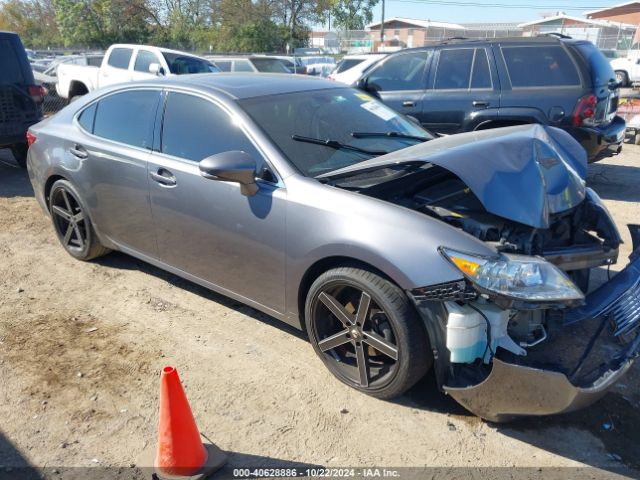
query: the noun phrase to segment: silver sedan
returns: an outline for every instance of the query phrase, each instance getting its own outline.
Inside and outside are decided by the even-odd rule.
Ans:
[[[116,249],[233,298],[306,331],[317,354],[339,380],[370,395],[388,399],[403,394],[433,367],[438,386],[481,417],[501,422],[519,415],[539,415],[572,410],[596,400],[627,370],[640,349],[637,332],[640,321],[639,255],[614,279],[587,297],[590,269],[616,262],[621,236],[595,193],[585,186],[586,155],[579,145],[564,132],[550,127],[528,125],[436,138],[411,119],[395,112],[367,94],[323,80],[293,76],[221,74],[133,83],[95,91],[29,130],[28,170],[38,201],[50,217],[63,248],[76,259],[88,261]],[[616,345],[614,356],[590,335]],[[596,368],[604,357],[606,369]]]

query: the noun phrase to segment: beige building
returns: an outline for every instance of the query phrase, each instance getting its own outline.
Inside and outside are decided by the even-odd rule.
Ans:
[[[609,7],[601,9],[585,12],[585,16],[590,19],[603,20],[619,23],[630,24],[636,26],[636,32],[634,38],[635,42],[640,41],[640,13],[640,1],[632,1],[619,4]]]

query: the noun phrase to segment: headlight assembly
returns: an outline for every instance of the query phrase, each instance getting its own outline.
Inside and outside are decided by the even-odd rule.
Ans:
[[[445,247],[441,247],[441,253],[455,266],[479,289],[515,299],[534,302],[556,302],[582,300],[585,296],[568,277],[554,265],[541,258],[521,255],[502,254],[498,257],[484,257],[456,251]]]

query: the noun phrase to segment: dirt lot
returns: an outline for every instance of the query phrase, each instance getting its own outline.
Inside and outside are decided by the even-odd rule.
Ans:
[[[159,370],[166,364],[177,365],[200,429],[231,455],[227,475],[232,467],[310,465],[370,467],[377,466],[445,466],[440,475],[459,479],[462,471],[452,467],[534,467],[508,473],[508,478],[541,478],[541,467],[583,467],[589,470],[559,469],[559,478],[609,478],[618,472],[631,477],[640,477],[640,363],[614,392],[588,410],[558,417],[520,421],[504,426],[490,425],[468,414],[450,399],[434,391],[434,380],[429,376],[398,402],[383,402],[360,394],[332,379],[301,334],[260,313],[124,255],[114,253],[95,263],[75,262],[57,243],[52,228],[34,200],[26,172],[16,168],[7,152],[0,153],[0,420],[0,478],[16,478],[20,466],[50,467],[45,474],[59,479],[61,467],[130,467],[155,440]],[[622,264],[631,250],[625,223],[640,221],[640,147],[626,145],[623,154],[590,167],[590,184],[599,192],[616,219],[627,243],[621,253]]]

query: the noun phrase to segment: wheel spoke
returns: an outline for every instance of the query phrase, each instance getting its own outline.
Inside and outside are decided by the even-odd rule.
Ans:
[[[69,243],[71,239],[72,234],[74,231],[74,230],[71,224],[68,224],[67,229],[65,235],[63,239],[63,245],[69,245]]]
[[[368,315],[371,300],[371,296],[366,292],[363,291],[360,300],[359,305],[356,316],[356,322],[358,326],[362,328],[367,318],[367,313]]]
[[[352,317],[345,311],[343,306],[332,296],[324,292],[321,292],[318,298],[331,312],[346,328],[350,327],[354,323]]]
[[[82,234],[78,225],[74,223],[73,224],[73,228],[76,234],[77,241],[78,247],[82,248],[84,245],[84,238]]]
[[[357,363],[360,381],[360,385],[364,387],[368,387],[369,383],[368,366],[368,362],[365,350],[362,342],[357,342],[356,345]]]
[[[52,205],[52,212],[68,221],[71,221],[72,217],[71,213],[58,206],[54,205],[53,207]]]
[[[62,189],[61,192],[66,207],[68,212],[72,214],[73,210],[69,199],[66,190]]]
[[[73,216],[73,220],[77,223],[79,223],[83,221],[85,219],[84,214],[81,210],[80,212],[76,214]]]
[[[398,361],[398,352],[397,347],[387,340],[373,332],[367,330],[364,334],[364,342],[371,346],[380,352],[394,360]]]
[[[344,330],[340,332],[324,339],[317,344],[320,350],[324,352],[332,349],[342,345],[349,342],[351,340],[348,336],[350,330]]]

